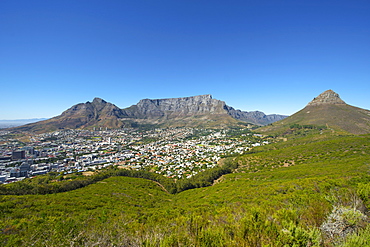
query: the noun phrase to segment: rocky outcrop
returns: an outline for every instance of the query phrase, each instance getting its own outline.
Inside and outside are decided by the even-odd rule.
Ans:
[[[340,97],[338,94],[331,90],[328,90],[322,93],[311,101],[312,102],[309,102],[307,106],[312,106],[328,104],[346,104]]]
[[[314,125],[320,127],[330,128],[334,132],[342,133],[347,132],[353,134],[366,134],[370,133],[370,111],[368,110],[352,106],[347,104],[340,98],[338,94],[331,90],[327,90],[315,98],[299,111],[285,119],[259,129],[262,132],[274,134],[290,133],[292,125]]]
[[[61,118],[74,117],[79,116],[88,118],[87,119],[87,121],[93,119],[98,119],[104,117],[113,117],[120,118],[125,116],[121,109],[114,105],[114,104],[107,102],[100,98],[93,98],[95,99],[91,102],[81,103],[73,106],[62,113],[59,117]]]
[[[356,232],[368,224],[369,220],[366,214],[366,207],[359,199],[353,208],[349,207],[341,206],[334,206],[332,212],[327,218],[325,222],[320,226],[320,230],[321,230],[326,241],[338,246],[343,243],[347,236]],[[360,203],[359,206],[357,203]]]
[[[123,111],[126,116],[140,118],[152,118],[186,116],[192,115],[215,114],[223,114],[227,112],[224,110],[225,102],[219,100],[213,99],[211,95],[200,95],[198,96],[178,98],[158,99],[146,99],[140,100],[138,104],[125,109]]]
[[[14,128],[16,130],[26,131],[30,131],[42,133],[42,132],[53,131],[59,129],[69,128],[73,129],[78,128],[86,128],[94,126],[99,127],[115,128],[119,128],[123,126],[123,122],[119,119],[125,116],[120,108],[99,98],[95,98],[92,102],[80,103],[71,107],[65,111],[60,115],[50,119],[41,122],[33,123],[18,127]]]
[[[258,125],[264,125],[283,119],[288,116],[278,115],[267,115],[259,111],[251,111],[251,112],[236,110],[232,107],[226,105],[224,101],[213,99],[211,95],[207,94],[208,95],[202,95],[190,97],[162,99],[143,99],[137,104],[123,110],[123,112],[127,117],[145,119],[158,119],[162,118],[166,119],[183,117],[188,116],[205,115],[209,114],[213,115],[218,114],[220,115],[225,114],[230,116],[237,120]]]

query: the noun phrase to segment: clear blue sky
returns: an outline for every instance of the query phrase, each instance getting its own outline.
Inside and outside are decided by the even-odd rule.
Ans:
[[[320,93],[328,89],[334,90],[349,104],[370,110],[370,2],[366,0],[304,0],[256,1],[152,0],[148,1],[134,0],[0,0],[0,119],[11,119],[53,117],[75,104],[92,100],[97,96],[122,108],[135,104],[142,98],[168,98],[210,94],[235,108],[247,111],[259,110],[269,114],[274,113],[290,115],[299,110]]]

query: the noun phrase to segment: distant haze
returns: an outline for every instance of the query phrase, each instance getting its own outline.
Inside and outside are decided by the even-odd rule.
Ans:
[[[32,119],[25,119],[7,120],[0,120],[0,128],[6,128],[19,126],[40,121],[46,120],[48,118],[36,118]]]

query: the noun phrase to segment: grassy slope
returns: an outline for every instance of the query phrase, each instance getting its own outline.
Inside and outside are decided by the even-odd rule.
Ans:
[[[261,128],[260,131],[267,133],[271,132],[276,133],[283,133],[291,124],[312,125],[310,124],[327,126],[336,130],[340,129],[353,134],[365,134],[370,133],[370,111],[348,105],[329,105],[308,106],[289,117],[283,120],[276,122],[271,125]]]
[[[99,237],[99,231],[107,225],[111,226],[107,229],[110,233],[110,241],[114,241],[114,226],[120,221],[122,227],[133,218],[135,222],[130,227],[135,227],[140,220],[141,215],[149,215],[154,213],[156,209],[170,200],[170,195],[163,191],[159,185],[149,180],[124,177],[113,177],[81,189],[64,193],[45,195],[13,196],[1,196],[1,213],[2,217],[1,226],[3,233],[1,237],[2,246],[29,246],[34,243],[37,246],[59,246],[68,245],[68,241],[75,239],[76,246],[79,246],[79,236],[83,236],[85,231],[92,235]],[[118,236],[116,240],[121,240]]]
[[[225,175],[213,186],[185,191],[175,195],[166,194],[156,183],[147,180],[121,177],[114,177],[75,191],[50,195],[26,196],[1,196],[0,202],[1,216],[1,244],[7,246],[28,246],[32,244],[39,246],[89,246],[99,243],[100,247],[114,244],[121,246],[258,246],[265,244],[272,246],[291,246],[322,245],[331,246],[329,240],[325,240],[318,229],[334,205],[349,206],[360,197],[369,207],[369,184],[370,136],[321,136],[308,136],[291,142],[279,143],[255,149],[253,153],[235,158],[231,158],[225,162],[238,162],[240,166],[237,173]]]

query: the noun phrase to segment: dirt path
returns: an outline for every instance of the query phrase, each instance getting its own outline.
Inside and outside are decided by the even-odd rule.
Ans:
[[[164,191],[168,193],[169,194],[170,194],[163,185],[158,182],[154,181],[152,181],[159,185],[162,189]]]

